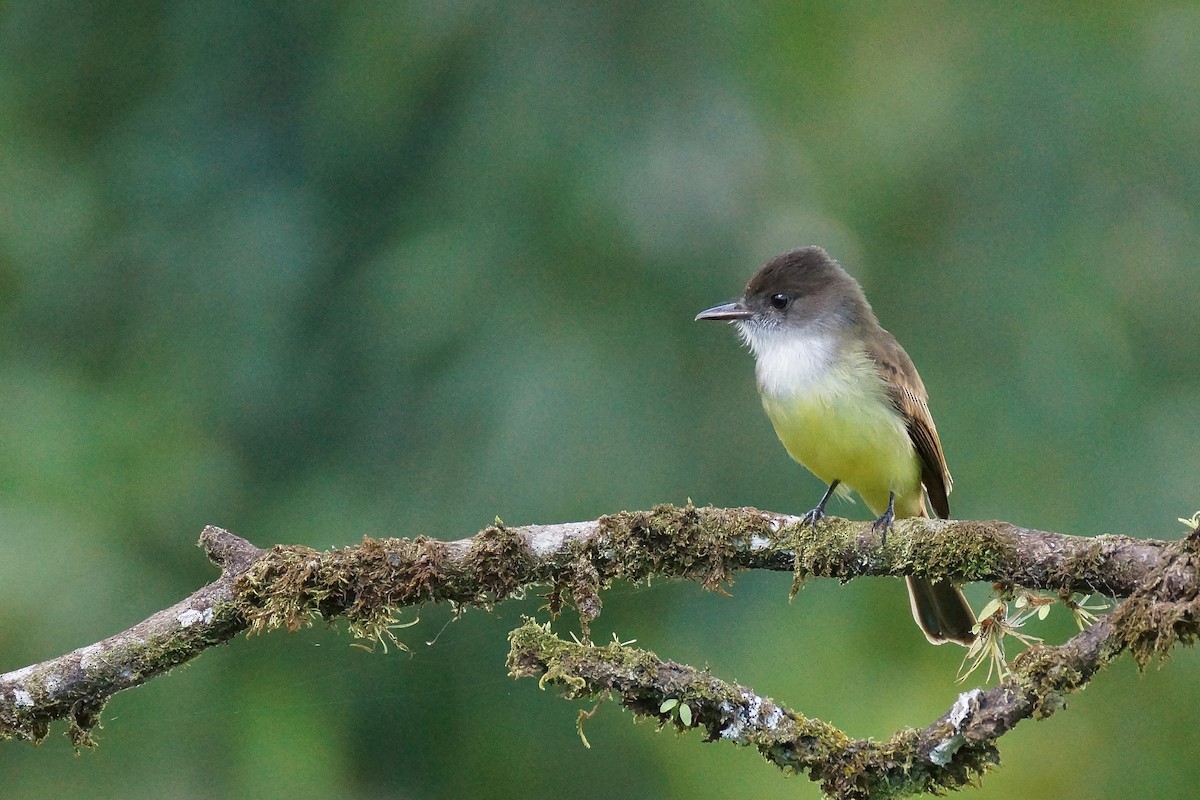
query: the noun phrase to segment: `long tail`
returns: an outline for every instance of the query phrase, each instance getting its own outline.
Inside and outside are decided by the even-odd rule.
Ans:
[[[959,588],[948,581],[934,582],[909,576],[906,580],[913,617],[931,644],[943,644],[950,641],[969,647],[975,639],[972,629],[977,622],[973,612]]]

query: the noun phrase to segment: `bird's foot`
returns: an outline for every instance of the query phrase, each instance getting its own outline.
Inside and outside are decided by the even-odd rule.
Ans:
[[[815,530],[818,524],[825,519],[827,516],[822,503],[815,507],[801,516],[799,526],[809,526]]]
[[[886,544],[887,535],[893,527],[895,517],[894,506],[894,494],[889,496],[889,503],[885,512],[872,523],[871,527],[874,532],[879,534],[881,546]]]
[[[827,490],[819,503],[812,509],[802,516],[799,524],[802,526],[807,525],[811,527],[815,530],[818,523],[824,520],[827,516],[825,510],[826,505],[840,483],[840,480],[835,480],[828,486]]]

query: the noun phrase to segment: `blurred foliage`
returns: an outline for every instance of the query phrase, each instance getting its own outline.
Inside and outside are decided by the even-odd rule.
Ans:
[[[1200,8],[1166,3],[1003,5],[790,3],[726,4],[264,3],[16,2],[0,10],[0,670],[12,669],[101,638],[180,598],[213,574],[192,546],[204,523],[221,524],[256,541],[338,546],[368,535],[468,536],[498,515],[510,523],[565,521],[669,500],[804,511],[822,490],[776,443],[754,395],[750,359],[729,331],[692,324],[695,311],[733,296],[763,259],[800,244],[823,243],[861,279],[879,315],[920,365],[956,481],[953,511],[1073,533],[1178,536],[1177,518],[1200,508],[1200,316],[1195,312],[1200,224]],[[111,703],[98,751],[73,759],[64,740],[0,746],[5,798],[86,797],[817,797],[815,786],[774,773],[753,754],[635,726],[612,705],[588,722],[589,751],[576,738],[574,707],[504,675],[505,632],[539,604],[533,597],[447,625],[448,610],[431,608],[408,634],[413,653],[363,654],[337,629],[238,641]],[[788,606],[789,576],[748,575],[725,598],[677,584],[614,588],[596,630],[714,670],[863,736],[930,722],[953,702],[959,649],[928,647],[911,623],[899,582],[812,583]],[[1193,737],[1200,671],[1190,651],[1141,678],[1123,661],[1051,721],[1024,725],[1003,743],[1004,764],[975,797],[1182,796],[1200,779],[1200,768],[1177,744]],[[1040,631],[1054,642],[1071,632],[1061,610]]]

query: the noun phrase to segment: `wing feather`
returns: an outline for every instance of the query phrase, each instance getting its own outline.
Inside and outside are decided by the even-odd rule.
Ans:
[[[902,416],[920,464],[921,479],[933,509],[939,518],[949,518],[948,496],[952,489],[952,481],[933,419],[928,407],[926,390],[909,356],[891,334],[884,331],[884,337],[873,337],[873,345],[867,349],[887,387],[890,398]]]

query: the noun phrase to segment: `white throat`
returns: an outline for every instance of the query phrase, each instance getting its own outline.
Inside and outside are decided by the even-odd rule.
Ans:
[[[790,328],[765,328],[755,324],[739,323],[739,332],[756,357],[756,378],[762,395],[778,398],[785,398],[808,394],[827,380],[836,363],[841,338],[828,331],[817,328],[800,329]]]

